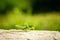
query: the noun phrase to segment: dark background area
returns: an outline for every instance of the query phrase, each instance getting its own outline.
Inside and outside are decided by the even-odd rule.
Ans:
[[[60,0],[33,0],[32,7],[32,11],[33,9],[32,13],[34,14],[34,13],[47,12],[57,11],[58,13],[60,10]]]
[[[59,12],[60,10],[60,0],[30,0],[30,2],[32,6],[31,5],[32,9],[32,14],[36,14],[35,13],[37,14],[42,12],[46,13],[44,12],[51,12],[55,11]],[[12,1],[5,0],[7,1],[3,0],[0,0],[0,14],[4,14],[4,15],[8,12],[6,11],[11,11],[15,6],[19,5],[23,5],[21,4],[19,4],[19,0],[10,0]],[[26,13],[28,10],[29,9],[23,8],[22,7],[22,11]],[[16,5],[16,4],[17,4],[18,5]]]

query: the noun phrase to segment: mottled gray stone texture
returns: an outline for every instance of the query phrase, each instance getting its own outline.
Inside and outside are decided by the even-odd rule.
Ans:
[[[0,40],[60,40],[60,32],[56,31],[49,31],[39,30],[41,31],[37,30],[33,30],[29,31],[28,29],[28,31],[20,30],[0,30]]]

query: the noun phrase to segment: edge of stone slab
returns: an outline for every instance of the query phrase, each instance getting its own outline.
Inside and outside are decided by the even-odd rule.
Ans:
[[[30,31],[34,32],[32,31],[36,32],[34,31],[46,32],[59,32],[60,33],[59,31],[55,31],[45,30],[17,30],[13,29],[9,30],[1,30],[0,28],[0,33],[3,32],[32,32]]]

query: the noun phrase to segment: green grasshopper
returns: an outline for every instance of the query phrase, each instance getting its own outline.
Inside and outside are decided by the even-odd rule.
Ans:
[[[36,28],[32,25],[16,25],[17,30],[18,29],[27,30],[34,30]]]

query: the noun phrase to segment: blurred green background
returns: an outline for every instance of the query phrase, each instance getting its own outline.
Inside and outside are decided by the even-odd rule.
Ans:
[[[53,30],[60,31],[60,5],[59,7],[60,1],[58,0],[0,0],[0,29],[11,29],[24,30]]]

